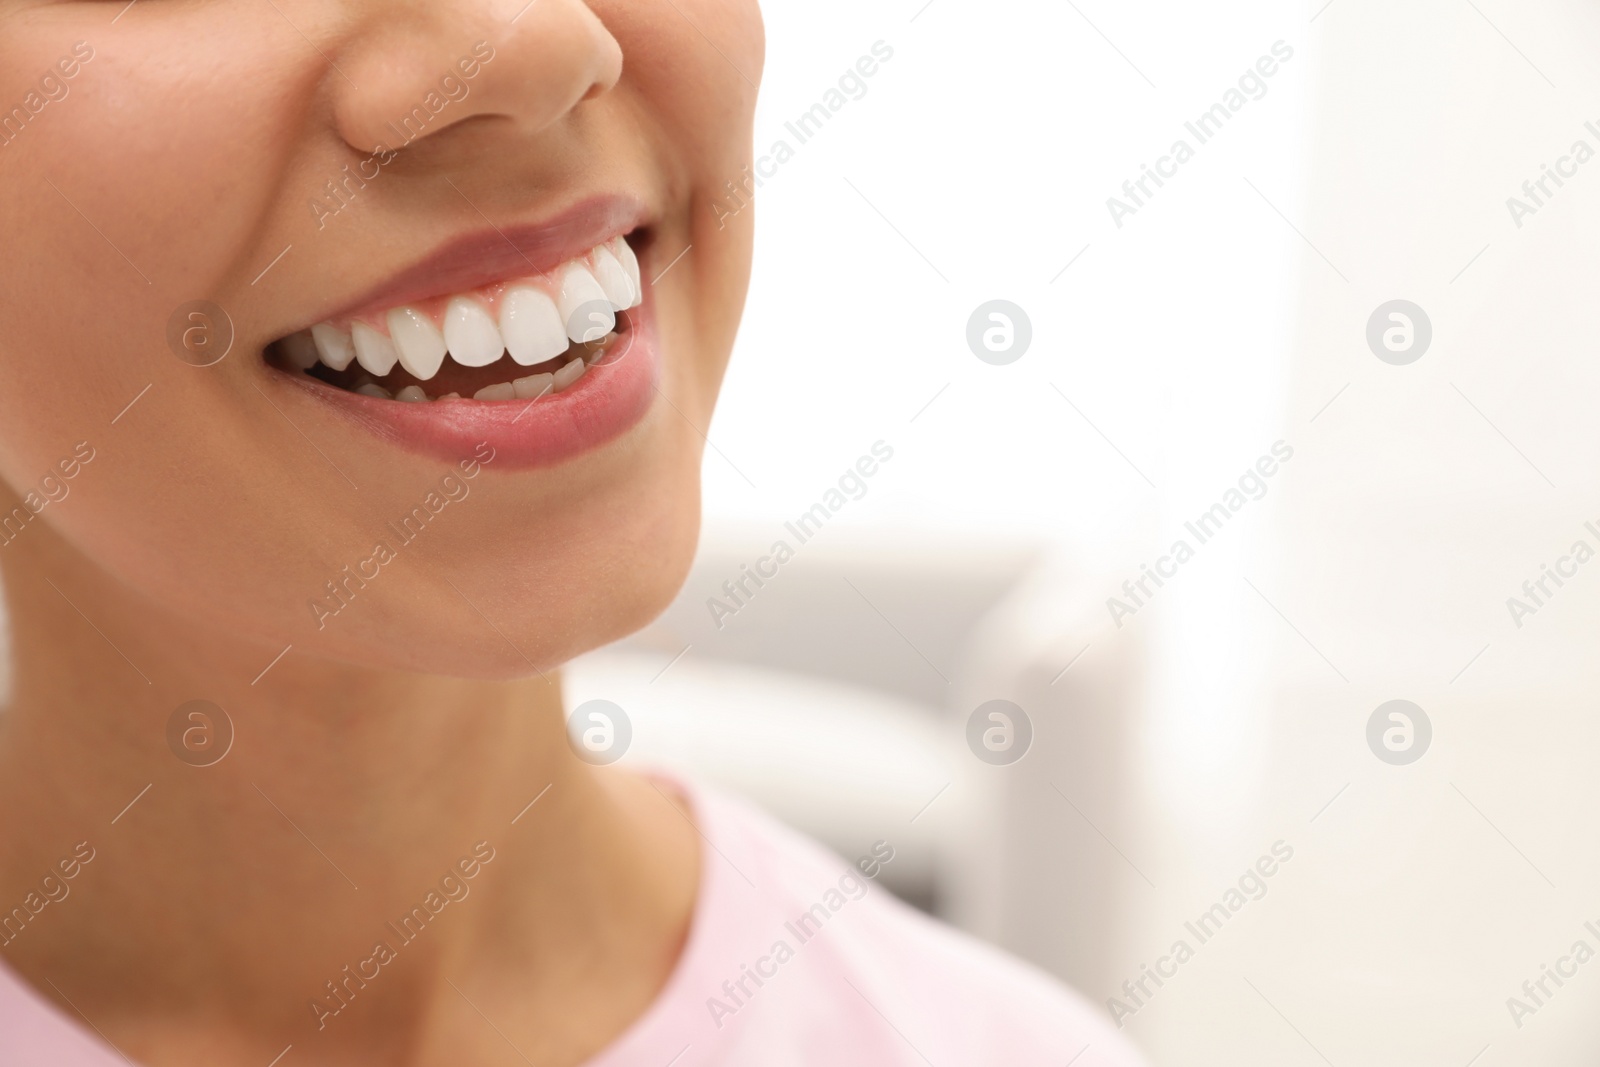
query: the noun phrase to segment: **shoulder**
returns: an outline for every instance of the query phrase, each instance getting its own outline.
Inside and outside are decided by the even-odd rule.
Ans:
[[[735,1043],[756,1056],[736,1055],[729,1062],[770,1063],[757,1052],[777,1040],[799,1040],[819,1056],[781,1062],[885,1065],[945,1063],[1015,1067],[1073,1062],[1079,1067],[1135,1067],[1143,1061],[1099,1011],[1050,976],[905,905],[872,881],[893,859],[893,841],[883,840],[855,860],[844,860],[741,802],[706,792],[695,797],[709,839],[732,867],[741,865],[727,891],[746,900],[753,920],[743,944],[749,954],[708,1000],[707,1011]]]

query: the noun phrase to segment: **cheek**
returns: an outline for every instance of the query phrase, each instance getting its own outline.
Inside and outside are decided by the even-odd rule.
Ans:
[[[712,167],[718,174],[715,184],[738,176],[748,140],[764,59],[764,30],[759,7],[753,0],[676,0],[672,3],[639,3],[634,0],[591,0],[590,4],[618,40],[625,56],[624,78],[641,97],[636,103],[651,123],[664,127],[679,160],[696,172]],[[695,27],[705,27],[705,39]]]
[[[189,607],[211,607],[254,589],[228,591],[230,583],[269,571],[298,586],[311,576],[287,546],[327,536],[296,521],[284,502],[306,493],[272,452],[259,448],[263,433],[218,377],[179,362],[166,345],[167,321],[179,303],[221,296],[255,265],[250,237],[275,199],[304,121],[301,104],[317,74],[302,62],[305,44],[266,6],[266,19],[213,5],[184,5],[182,18],[154,5],[142,20],[131,13],[114,28],[80,26],[82,5],[65,5],[24,26],[9,25],[0,39],[1,102],[19,94],[14,73],[52,63],[79,39],[94,47],[63,100],[48,105],[7,152],[0,174],[0,224],[9,257],[30,267],[9,273],[0,311],[0,476],[12,487],[28,488],[78,441],[90,441],[98,455],[74,483],[76,493],[45,519],[106,569]],[[206,540],[207,567],[195,568],[195,547]],[[240,531],[255,523],[254,535],[214,536],[217,530]]]
[[[125,20],[112,34],[103,27],[85,37],[96,52],[71,82],[71,95],[45,109],[13,148],[18,156],[0,180],[9,187],[2,211],[10,234],[60,242],[44,262],[71,260],[75,270],[87,270],[82,286],[128,304],[164,304],[208,294],[243,265],[231,262],[278,193],[304,121],[304,103],[317,77],[270,21],[248,26],[222,20],[219,8],[207,7],[200,16]],[[34,27],[31,57],[50,51],[41,39],[68,41],[72,31],[63,25],[57,33]],[[26,61],[6,58],[13,70]],[[28,195],[42,184],[44,195]]]
[[[669,349],[667,392],[683,414],[702,427],[709,421],[743,306],[749,276],[755,211],[742,211],[724,223],[716,207],[728,184],[742,181],[750,164],[754,107],[764,59],[764,32],[759,6],[752,0],[679,0],[675,5],[593,0],[591,5],[623,46],[628,103],[671,149],[669,180],[686,193],[687,216],[668,220],[657,235],[649,266],[660,271],[686,247],[693,250],[656,290]],[[705,27],[715,47],[708,48],[694,26]]]
[[[293,103],[300,74],[281,34],[265,23],[240,27],[211,4],[188,16],[127,17],[112,30],[99,20],[85,28],[80,5],[63,5],[0,36],[0,102],[21,97],[29,75],[69,53],[74,41],[86,41],[95,51],[72,79],[67,98],[48,104],[8,148],[0,174],[0,231],[6,235],[7,258],[30,266],[9,273],[0,313],[0,475],[15,486],[36,479],[43,466],[78,439],[104,440],[111,417],[146,385],[192,391],[196,381],[165,345],[166,322],[178,304],[223,293],[249,264],[236,262],[281,182],[300,118]],[[205,434],[205,405],[195,400],[185,422],[167,426],[168,434]]]

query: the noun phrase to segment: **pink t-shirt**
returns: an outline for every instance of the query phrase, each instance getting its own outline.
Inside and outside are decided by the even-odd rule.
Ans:
[[[710,790],[675,783],[690,800],[705,842],[701,890],[684,955],[653,1005],[586,1067],[1063,1067],[1138,1067],[1142,1060],[1097,1010],[1046,975],[917,912],[874,883],[856,863],[847,862],[740,802]],[[0,964],[0,1065],[23,1067],[126,1067],[126,1061],[89,1029],[62,1013]],[[888,840],[864,860],[867,874],[893,849]]]

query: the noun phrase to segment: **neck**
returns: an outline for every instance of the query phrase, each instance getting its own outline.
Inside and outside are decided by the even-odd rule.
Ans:
[[[0,716],[0,916],[34,896],[57,895],[21,928],[0,929],[0,959],[113,1036],[159,1062],[167,1021],[222,1048],[234,1038],[371,1054],[415,1051],[436,1039],[437,1004],[465,999],[474,981],[548,995],[544,1037],[524,1036],[560,1061],[590,1050],[645,1006],[669,971],[687,924],[696,886],[696,836],[680,805],[651,783],[574,759],[567,745],[556,678],[490,682],[374,671],[289,653],[262,674],[282,645],[216,631],[148,604],[41,528],[5,548],[4,571],[14,666],[9,707]],[[604,986],[602,1019],[559,1003],[581,991],[585,979]],[[94,858],[41,890],[41,880],[76,849]],[[177,708],[197,699],[223,709],[197,718]]]

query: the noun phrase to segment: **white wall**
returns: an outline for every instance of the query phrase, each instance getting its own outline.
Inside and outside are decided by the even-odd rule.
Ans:
[[[1269,519],[1285,485],[1277,481],[1121,630],[1102,609],[1085,628],[1076,605],[1101,599],[1167,549],[1187,519],[1209,507],[1279,437],[1298,444],[1303,418],[1288,394],[1300,239],[1284,217],[1305,225],[1304,126],[1320,31],[1286,4],[912,3],[891,5],[767,3],[769,58],[756,143],[770,141],[879,38],[895,47],[894,60],[759,192],[757,265],[749,312],[710,438],[743,477],[715,452],[705,462],[708,523],[758,548],[876,438],[893,442],[897,457],[840,519],[912,545],[937,532],[977,534],[999,549],[1024,541],[1045,547],[1078,582],[1053,625],[1093,642],[1080,668],[1092,682],[1066,699],[1019,663],[1013,681],[1062,730],[1005,814],[1014,907],[1026,910],[1030,923],[974,921],[989,934],[1074,980],[1102,1002],[1189,914],[1202,910],[1278,833],[1263,840],[1273,770],[1263,652],[1277,625],[1240,580],[1273,558]],[[1280,39],[1295,50],[1255,99],[1119,229],[1105,203],[1184,132]],[[1204,981],[1187,974],[1129,1026],[1165,1062],[1200,1063],[1241,1053],[1210,1026],[1197,1030],[1179,985]],[[1033,320],[1034,346],[1019,363],[997,368],[977,361],[963,340],[967,317],[980,302],[999,297],[1021,304]],[[1055,800],[1044,778],[1079,768],[1067,786],[1099,832]],[[1074,744],[1099,738],[1127,748],[1101,754],[1122,773],[1102,775]],[[1099,683],[1143,658],[1149,673],[1112,692]],[[891,655],[896,638],[841,617]],[[1132,722],[1094,726],[1111,707]],[[1116,930],[1109,950],[1084,931]]]
[[[1307,4],[907,3],[901,5],[768,4],[770,61],[760,127],[772,137],[877,38],[893,43],[896,59],[764,191],[752,306],[711,438],[756,487],[711,455],[706,467],[712,529],[761,529],[802,508],[872,439],[893,440],[898,457],[842,519],[910,542],[938,529],[1059,545],[1086,588],[1108,589],[1155,557],[1277,438],[1295,447],[1294,461],[1123,630],[1103,619],[1085,665],[1135,639],[1148,649],[1147,693],[1136,712],[1126,811],[1113,790],[1084,802],[1120,812],[1106,913],[1121,946],[1086,971],[1060,960],[1061,932],[1082,919],[1039,911],[1036,955],[1102,998],[1157,957],[1277,839],[1296,857],[1127,1024],[1160,1063],[1590,1063],[1600,968],[1589,967],[1517,1028],[1505,1000],[1584,935],[1583,919],[1597,919],[1592,645],[1600,570],[1585,571],[1519,630],[1505,601],[1600,517],[1595,491],[1594,229],[1600,221],[1600,161],[1589,165],[1519,229],[1504,202],[1580,136],[1597,149],[1599,9],[1571,0],[1516,5],[1500,0],[1310,0]],[[1296,57],[1146,208],[1117,230],[1103,202],[1280,38]],[[961,340],[967,313],[997,295],[1033,316],[1034,350],[1009,368],[979,364]],[[1386,766],[1367,749],[1363,727],[1376,705],[1399,696],[1422,704],[1437,730],[1430,753],[1411,767]],[[1421,303],[1436,327],[1432,350],[1411,367],[1383,364],[1365,346],[1367,316],[1394,297]],[[1042,843],[1083,829],[1044,809],[1022,813]]]

